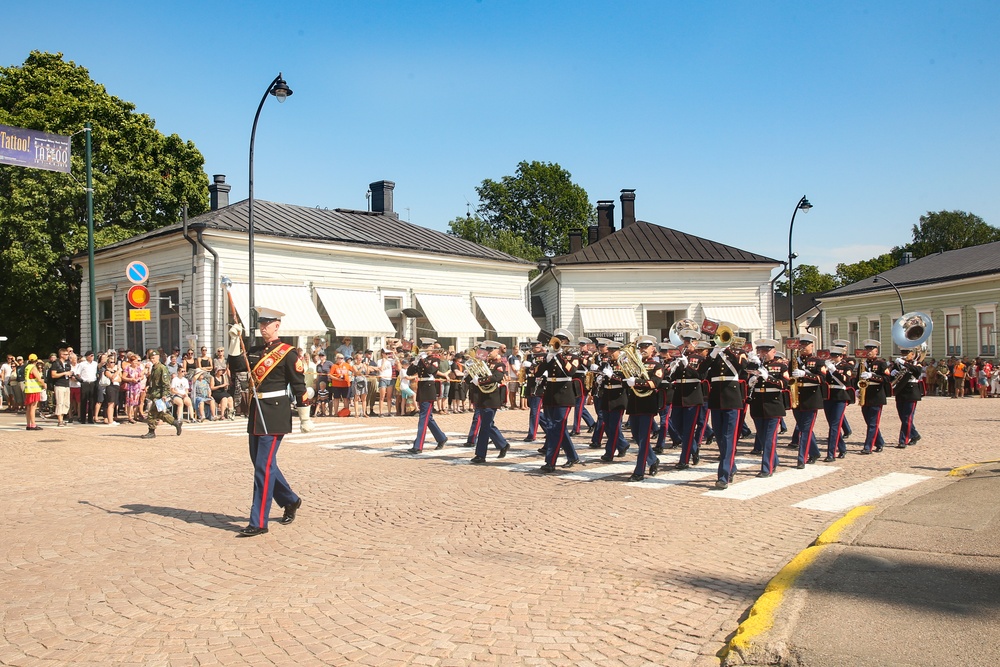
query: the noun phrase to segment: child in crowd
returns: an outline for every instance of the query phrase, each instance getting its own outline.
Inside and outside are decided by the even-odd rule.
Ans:
[[[319,417],[324,416],[329,416],[330,410],[330,403],[331,397],[327,381],[320,380],[318,383],[318,387],[316,399],[316,407],[315,416]]]

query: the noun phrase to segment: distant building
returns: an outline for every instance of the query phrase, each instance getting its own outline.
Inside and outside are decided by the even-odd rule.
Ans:
[[[821,293],[794,294],[793,304],[795,311],[795,326],[794,330],[795,334],[808,333],[817,336],[816,349],[824,348],[829,344],[829,340],[824,337],[823,314],[815,300]],[[789,319],[789,298],[785,296],[775,296],[774,302],[775,330],[775,336],[780,340],[789,336],[791,331]]]

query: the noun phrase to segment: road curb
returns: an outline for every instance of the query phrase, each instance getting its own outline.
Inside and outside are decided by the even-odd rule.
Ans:
[[[956,467],[949,471],[948,476],[954,477],[963,476],[968,476],[974,473],[978,467],[985,465],[1000,463],[1000,460],[990,460],[988,461],[979,462]]]
[[[872,510],[875,506],[858,506],[824,530],[811,545],[802,551],[784,566],[768,583],[764,591],[751,608],[747,619],[740,624],[735,634],[723,651],[722,664],[726,667],[734,665],[786,665],[789,654],[787,639],[791,623],[777,619],[777,612],[795,583],[828,545],[838,543],[843,532],[863,516]]]

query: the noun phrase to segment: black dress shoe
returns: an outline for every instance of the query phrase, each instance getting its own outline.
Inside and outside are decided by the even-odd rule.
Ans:
[[[805,463],[802,463],[800,462],[796,464],[796,469],[804,469],[805,467]]]
[[[471,442],[466,442],[461,445],[464,447],[474,447],[475,445],[475,443]]]
[[[756,456],[762,456],[764,451],[756,449],[752,449],[750,453],[748,454]]]
[[[286,506],[284,509],[283,517],[279,521],[282,525],[287,525],[293,522],[296,516],[296,512],[302,506],[302,499],[300,498],[296,501]]]
[[[828,463],[830,462],[834,462],[836,459],[832,456],[828,456],[824,458],[823,461]]]
[[[813,464],[817,461],[819,457],[817,456],[813,456],[808,458],[806,462],[809,464]]]
[[[771,477],[772,473],[762,471],[757,473],[756,477],[759,478],[767,478]]]
[[[657,446],[653,448],[653,451],[657,454],[662,454],[663,452],[663,447],[661,446]]]
[[[436,447],[435,448],[436,450],[440,450],[444,448],[445,444],[448,442],[447,439],[445,440],[437,443]]]
[[[599,449],[603,446],[599,443],[593,443],[593,442],[589,444],[589,448],[595,449]]]
[[[877,446],[874,451],[877,453],[881,453],[883,450],[883,446]]]
[[[407,450],[406,449],[406,453],[412,454],[416,455],[421,453],[420,449],[412,448]]]
[[[141,436],[140,435],[140,439],[152,439],[156,437],[155,431],[154,430],[150,430],[145,434]]]
[[[573,436],[577,436],[581,435],[581,432],[579,431],[572,431],[571,434]]]
[[[248,526],[237,533],[237,537],[252,537],[258,535],[263,534],[268,532],[268,528],[264,527],[258,527]]]
[[[482,464],[486,462],[486,458],[476,455],[478,456],[474,456],[471,460],[471,463],[476,464]]]
[[[547,449],[543,446],[535,450],[540,454],[544,454],[546,450]]]
[[[850,429],[843,429],[843,436],[845,439],[850,437],[852,435],[853,431]]]
[[[722,490],[727,489],[729,484],[727,480],[722,479],[718,479],[715,483],[716,489]]]
[[[700,456],[698,453],[694,453],[691,458],[692,462],[694,465],[698,465],[700,462]]]
[[[593,425],[588,426],[587,432],[590,433],[594,432],[595,424],[591,424]]]
[[[629,481],[632,482],[640,482],[644,480],[644,476],[638,473],[634,473],[630,476]]]
[[[864,450],[864,449],[860,451],[859,454],[864,455],[870,455],[872,451],[868,450]]]
[[[555,471],[555,467],[553,465],[545,464],[540,467],[540,472],[545,473],[551,473]]]
[[[616,456],[620,457],[624,457],[627,451],[627,449],[625,450],[620,450],[616,451]]]
[[[605,454],[601,456],[599,460],[606,463],[610,463],[613,462],[614,458],[615,457],[611,456]]]
[[[183,420],[179,419],[175,421],[175,427],[177,436],[180,436],[182,431]]]
[[[714,434],[710,435],[705,438],[705,443],[708,444],[712,444],[714,440]]]
[[[578,458],[577,459],[570,461],[565,462],[561,467],[564,468],[570,468],[578,464],[583,464],[583,461]]]
[[[845,458],[846,454],[846,452],[839,452],[837,455],[838,460],[839,459],[841,459]]]
[[[912,437],[909,443],[910,445],[914,445],[919,441],[921,440],[921,436],[917,435],[917,436]]]
[[[536,438],[532,437],[526,437],[521,441],[524,442],[534,442]]]
[[[655,462],[657,463],[652,463],[649,468],[649,473],[648,473],[651,477],[655,477],[658,472],[659,462]]]
[[[904,449],[908,446],[904,443],[903,443],[896,445],[896,448],[903,449]]]
[[[509,443],[500,449],[497,455],[497,458],[500,459],[505,458],[510,447]]]
[[[684,463],[679,461],[673,466],[677,470],[685,470],[689,468],[689,464]]]

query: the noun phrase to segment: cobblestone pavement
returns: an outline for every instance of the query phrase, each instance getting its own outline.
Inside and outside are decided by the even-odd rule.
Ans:
[[[296,522],[251,539],[234,539],[235,531],[246,524],[252,480],[243,422],[190,425],[179,438],[164,426],[155,440],[139,440],[146,426],[78,426],[25,432],[22,418],[0,415],[0,442],[8,500],[0,524],[0,663],[14,665],[115,664],[490,665],[714,665],[720,648],[772,575],[853,503],[896,502],[957,465],[995,457],[1000,399],[925,399],[916,416],[924,440],[905,450],[892,449],[898,425],[892,404],[883,417],[888,446],[881,455],[857,456],[863,424],[857,407],[848,410],[854,430],[847,459],[794,471],[783,460],[781,488],[754,487],[759,462],[748,456],[749,441],[741,443],[742,468],[727,496],[714,491],[714,445],[695,472],[667,469],[639,484],[627,484],[633,456],[623,466],[595,463],[542,476],[534,444],[521,443],[528,412],[498,412],[498,422],[513,442],[510,456],[478,467],[467,463],[472,451],[459,446],[469,425],[469,414],[439,417],[451,440],[445,449],[413,457],[402,453],[415,430],[415,418],[323,419],[314,434],[289,436],[279,452],[282,469],[304,501]],[[598,454],[583,445],[581,455],[593,461]]]

